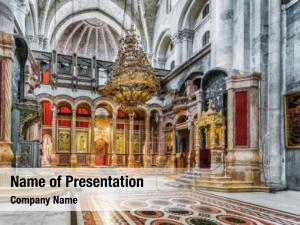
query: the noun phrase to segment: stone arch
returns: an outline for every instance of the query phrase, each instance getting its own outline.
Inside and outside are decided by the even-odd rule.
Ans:
[[[198,18],[198,17],[202,15],[202,12],[205,6],[208,2],[207,0],[194,0],[187,6],[186,4],[186,11],[183,11],[183,13],[181,16],[179,27],[180,30],[187,29],[194,30],[196,22]]]
[[[164,122],[163,126],[165,130],[167,128],[169,124],[171,124],[170,128],[172,126],[173,127],[174,126],[173,122],[174,121],[170,119],[165,121]]]
[[[78,108],[79,105],[84,104],[88,105],[91,110],[93,110],[93,104],[92,100],[88,97],[78,97],[80,98],[76,98],[74,102],[74,107],[77,108]]]
[[[202,108],[203,110],[207,110],[207,105],[209,100],[212,100],[215,108],[218,111],[223,111],[226,115],[227,105],[227,97],[226,83],[225,79],[227,76],[227,72],[224,70],[219,68],[215,68],[217,69],[209,70],[204,76],[201,84],[201,88],[203,95],[203,104]]]
[[[115,105],[110,99],[101,97],[97,97],[99,98],[96,98],[93,102],[94,109],[98,108],[96,107],[102,104],[108,105],[111,108],[112,112],[117,112],[118,108],[119,107]]]
[[[54,104],[57,106],[62,103],[64,103],[64,102],[69,104],[70,105],[72,110],[75,109],[74,106],[74,101],[72,97],[63,95],[59,95],[61,96],[56,96],[54,99]]]
[[[162,109],[160,105],[156,104],[154,104],[150,106],[149,109],[149,111],[150,115],[152,111],[157,111],[160,117],[164,116],[163,115]]]
[[[166,54],[169,46],[172,42],[171,36],[170,29],[165,29],[167,30],[162,31],[154,46],[155,46],[154,51],[154,58],[157,59],[164,59],[166,58]]]
[[[52,105],[53,103],[53,97],[51,95],[47,94],[39,94],[38,96],[37,94],[37,99],[39,103],[42,103],[44,101],[49,101]]]
[[[176,114],[176,115],[173,120],[172,124],[175,125],[179,122],[177,121],[184,116],[188,118],[189,116],[187,111],[181,111],[180,113]]]

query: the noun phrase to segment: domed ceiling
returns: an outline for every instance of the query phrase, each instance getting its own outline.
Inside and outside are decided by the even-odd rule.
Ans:
[[[109,25],[103,22],[97,18],[87,19],[70,24],[65,30],[58,40],[58,48],[62,54],[72,54],[75,52],[79,56],[87,57],[91,57],[96,56],[97,59],[108,61],[113,61],[116,57],[118,49],[120,37],[116,30]]]

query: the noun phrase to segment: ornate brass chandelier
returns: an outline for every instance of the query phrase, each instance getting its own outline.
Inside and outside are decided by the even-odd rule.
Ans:
[[[102,96],[110,97],[115,102],[119,104],[124,111],[129,112],[133,112],[137,106],[145,104],[157,90],[159,82],[154,73],[154,70],[151,66],[143,49],[142,45],[138,39],[132,24],[126,36],[122,39],[117,58],[114,64],[113,69],[106,83],[104,88],[99,91]]]

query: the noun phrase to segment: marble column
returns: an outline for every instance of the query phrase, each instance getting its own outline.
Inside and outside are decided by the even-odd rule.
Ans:
[[[267,169],[267,181],[268,185],[277,188],[281,188],[286,185],[285,174],[285,151],[284,147],[281,143],[282,130],[281,123],[281,105],[283,105],[281,91],[282,74],[281,73],[281,0],[269,0],[269,24],[268,28],[269,36],[268,69],[268,76],[267,78],[268,92],[267,103],[268,101],[267,115],[268,121],[267,126],[268,138],[266,139],[268,160],[270,163]]]
[[[74,108],[73,110],[72,108],[72,113],[71,130],[71,167],[75,167],[77,166],[77,162],[76,147],[76,108]]]
[[[225,79],[228,93],[227,128],[227,147],[228,153],[226,157],[226,172],[235,180],[247,181],[257,185],[260,185],[260,168],[258,138],[259,105],[258,98],[258,89],[260,76],[257,74],[242,76],[231,76]],[[235,130],[235,93],[238,91],[243,91],[247,92],[248,114],[247,120],[248,132],[247,137],[249,143],[245,146],[235,146],[235,132],[239,132]]]
[[[172,162],[172,167],[175,168],[176,166],[176,155],[177,149],[176,132],[177,134],[176,129],[176,125],[173,125],[173,150],[171,158]]]
[[[51,162],[51,166],[54,167],[57,165],[57,159],[56,155],[57,149],[57,110],[56,106],[53,105],[52,110],[52,145]]]
[[[194,142],[194,125],[192,119],[189,122],[188,126],[189,130],[189,146],[188,163],[188,168],[190,169],[194,167],[195,163],[195,157],[196,153],[195,155]]]
[[[157,159],[157,163],[158,167],[162,168],[166,166],[166,162],[165,149],[165,136],[163,128],[163,118],[160,118],[159,125],[158,130],[159,128],[158,141],[159,141],[158,146],[158,152],[159,154]]]
[[[174,45],[175,57],[175,66],[179,66],[182,62],[182,34],[181,32],[177,32],[172,39]]]
[[[14,43],[12,34],[1,32],[0,33],[0,93],[0,138],[0,167],[10,167],[13,159],[14,155],[12,151],[11,134],[11,121],[12,99],[12,71],[13,51],[13,47]],[[0,1],[0,7],[2,3]],[[0,19],[2,18],[0,14]]]
[[[199,118],[202,112],[202,91],[198,90],[200,91],[198,91],[195,93],[196,97],[197,105],[197,114],[198,118]]]
[[[118,165],[117,159],[116,146],[116,139],[117,123],[117,111],[115,112],[113,112],[113,116],[112,120],[113,118],[112,125],[112,166],[115,167]]]
[[[200,130],[196,125],[194,128],[194,143],[195,159],[195,168],[200,168]]]
[[[134,113],[129,113],[129,149],[128,162],[128,166],[129,168],[133,168],[135,165],[135,158],[133,152],[133,142],[134,126]]]
[[[11,163],[14,157],[12,149],[11,136],[11,121],[12,99],[12,67],[14,44],[13,34],[14,24],[14,1],[0,0],[0,9],[1,7],[0,16],[0,76],[0,167],[11,167]]]
[[[189,59],[193,52],[193,46],[194,32],[193,30],[185,29],[182,32],[182,57],[181,61],[184,62]]]
[[[90,159],[89,163],[90,167],[94,167],[95,165],[95,110],[92,110],[91,112],[90,129]]]
[[[144,167],[146,168],[150,168],[151,166],[151,161],[149,149],[150,143],[150,117],[149,113],[146,113],[145,116],[145,141],[143,149],[143,155]]]
[[[233,15],[234,17],[233,8],[233,0],[212,0],[212,19],[213,17],[212,25],[213,23],[212,30],[212,42],[214,43],[212,46],[212,67],[217,67],[230,68],[232,67],[233,51]]]
[[[24,32],[22,33],[26,33],[25,30],[25,24],[26,16],[28,12],[29,9],[28,9],[26,5],[25,0],[16,0],[16,11],[17,11],[15,15],[16,19],[18,22],[20,29]]]

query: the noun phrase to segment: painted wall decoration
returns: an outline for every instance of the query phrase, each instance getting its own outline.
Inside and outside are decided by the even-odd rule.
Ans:
[[[71,148],[71,131],[66,129],[59,129],[58,134],[58,152],[70,152]]]
[[[125,154],[125,137],[124,130],[117,130],[116,135],[116,153],[119,154]]]
[[[77,131],[76,134],[76,151],[79,153],[87,153],[88,151],[88,140],[89,134],[88,136],[88,131]]]
[[[300,148],[300,91],[299,93],[291,94],[286,96],[285,101],[285,128],[286,142],[286,146],[289,148]]]
[[[171,131],[167,132],[166,133],[166,143],[167,153],[172,153],[173,149],[173,132]]]

